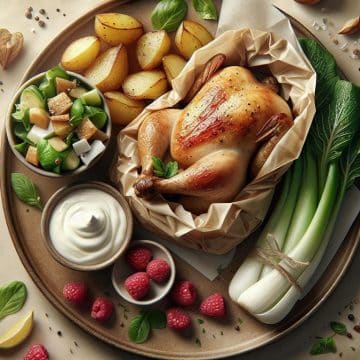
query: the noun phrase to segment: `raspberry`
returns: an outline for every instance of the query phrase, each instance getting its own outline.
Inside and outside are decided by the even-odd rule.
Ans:
[[[138,272],[129,276],[125,281],[124,285],[129,294],[136,300],[139,300],[145,297],[148,293],[150,289],[150,283],[149,276],[144,272]]]
[[[179,330],[183,330],[189,327],[191,323],[191,320],[188,314],[181,309],[179,308],[171,308],[166,311],[167,321],[167,326],[174,329]]]
[[[65,285],[63,289],[63,295],[65,299],[75,305],[83,305],[87,297],[88,291],[87,287],[84,283],[80,282],[70,282],[66,284]]]
[[[223,296],[219,293],[214,293],[214,294],[210,296],[203,300],[200,306],[200,312],[204,315],[211,317],[222,317],[226,314],[224,300]]]
[[[169,265],[166,260],[160,259],[157,259],[150,261],[148,265],[147,266],[146,271],[150,278],[156,282],[158,283],[162,283],[168,279],[170,274],[170,270],[171,270]]]
[[[150,249],[146,247],[145,247],[136,246],[129,249],[126,254],[126,260],[129,266],[135,270],[138,271],[145,271],[148,264],[152,258],[152,253]]]
[[[39,344],[34,344],[29,348],[24,357],[23,360],[47,360],[49,359],[47,350],[46,349],[43,345]]]
[[[190,281],[182,280],[175,284],[175,285],[171,292],[171,297],[174,302],[178,305],[182,306],[186,306],[193,305],[195,302],[197,298],[197,292],[194,286]]]
[[[92,306],[91,313],[91,317],[99,321],[105,321],[109,319],[112,314],[113,310],[114,307],[112,302],[108,299],[103,297],[97,297],[94,302]]]

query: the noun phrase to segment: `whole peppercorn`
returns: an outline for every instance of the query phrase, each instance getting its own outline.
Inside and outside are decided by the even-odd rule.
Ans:
[[[40,9],[39,12],[39,13],[43,15],[47,12],[43,9]]]
[[[355,327],[354,325],[354,330],[359,333],[360,333],[360,325],[356,325]]]
[[[41,19],[38,23],[40,27],[45,27],[45,22],[43,21]]]
[[[348,320],[353,321],[355,320],[355,316],[353,314],[349,314],[348,316]]]
[[[346,336],[350,339],[354,338],[352,337],[354,336],[350,333],[347,333]]]

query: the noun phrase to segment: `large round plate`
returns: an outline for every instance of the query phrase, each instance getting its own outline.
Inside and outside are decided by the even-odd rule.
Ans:
[[[33,173],[26,168],[15,158],[3,134],[1,153],[1,183],[2,199],[6,218],[10,233],[17,251],[25,267],[38,287],[56,308],[86,331],[112,345],[132,352],[157,358],[174,359],[195,359],[217,358],[245,352],[265,345],[283,336],[305,321],[325,300],[340,281],[350,263],[359,242],[360,217],[358,218],[327,270],[310,293],[297,304],[289,316],[281,323],[275,326],[266,326],[256,321],[227,299],[229,314],[227,321],[222,322],[210,320],[201,325],[195,320],[200,316],[193,311],[193,332],[188,337],[179,335],[168,329],[154,331],[150,339],[145,344],[135,344],[128,340],[127,329],[130,318],[139,312],[139,309],[121,301],[112,288],[110,269],[101,272],[83,273],[70,270],[57,263],[49,254],[41,240],[40,227],[40,212],[21,203],[12,192],[9,179],[11,172],[19,171],[25,173],[38,185],[43,200],[47,200],[57,189],[74,181],[97,180],[108,181],[108,173],[112,162],[113,154],[112,150],[108,151],[107,157],[88,172],[73,178],[53,179],[40,176]],[[63,50],[70,41],[83,35],[92,33],[94,14],[109,11],[121,11],[135,16],[149,28],[149,13],[157,1],[138,1],[124,4],[117,1],[111,1],[93,9],[69,26],[53,40],[31,65],[24,76],[23,81],[35,74],[45,70],[57,63]],[[106,294],[112,297],[115,303],[120,305],[116,307],[116,319],[105,327],[93,321],[87,311],[79,311],[64,301],[61,294],[63,284],[70,280],[82,280],[88,283],[94,294]],[[211,282],[175,256],[176,265],[179,277],[192,279],[199,289],[200,297],[215,291],[227,294],[227,285],[242,256],[237,256],[232,269],[228,269],[216,280]],[[292,22],[301,35],[311,36],[299,24]],[[249,242],[245,242],[239,248],[239,254],[245,254]],[[145,236],[137,224],[135,228],[135,237]],[[240,332],[236,330],[239,317],[242,321]],[[209,28],[214,32],[216,24],[212,23]],[[191,9],[189,18],[196,18]],[[194,339],[200,339],[201,346]],[[121,305],[127,306],[125,311]],[[202,328],[207,328],[204,334]]]

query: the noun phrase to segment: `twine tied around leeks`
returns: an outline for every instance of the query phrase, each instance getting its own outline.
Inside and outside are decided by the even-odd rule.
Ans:
[[[303,291],[302,287],[298,283],[296,279],[278,262],[282,261],[285,262],[288,267],[295,269],[304,268],[308,266],[310,262],[303,262],[292,258],[283,252],[281,250],[278,244],[274,235],[269,233],[266,239],[266,246],[262,247],[255,247],[255,254],[261,261],[263,263],[272,267],[278,271],[289,281],[289,283],[295,287],[301,292]]]

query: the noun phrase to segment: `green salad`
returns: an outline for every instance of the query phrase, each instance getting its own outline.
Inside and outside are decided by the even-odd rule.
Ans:
[[[24,156],[27,162],[42,169],[59,174],[77,169],[83,164],[87,165],[101,153],[105,150],[104,141],[108,140],[108,136],[104,131],[108,124],[109,119],[104,109],[104,105],[98,90],[91,88],[59,67],[54,67],[46,72],[44,76],[40,81],[25,88],[22,92],[12,114],[12,129],[15,140],[15,149]]]

